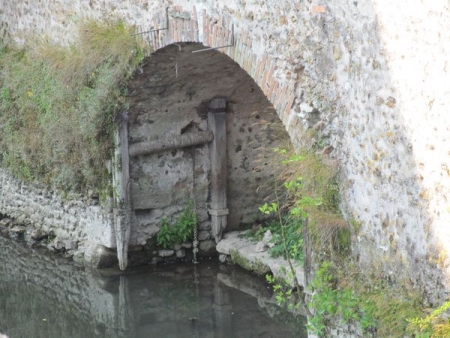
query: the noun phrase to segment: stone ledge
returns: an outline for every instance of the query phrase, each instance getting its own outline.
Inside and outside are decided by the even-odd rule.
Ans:
[[[240,236],[245,233],[236,231],[227,233],[223,236],[222,240],[217,244],[216,249],[219,253],[230,256],[232,261],[247,270],[253,271],[258,274],[263,274],[272,273],[275,278],[284,279],[294,286],[293,278],[287,277],[287,273],[289,269],[288,261],[283,258],[271,258],[267,252],[259,252],[255,251],[257,243]],[[296,276],[301,286],[305,286],[305,276],[303,267],[299,264],[293,262]]]

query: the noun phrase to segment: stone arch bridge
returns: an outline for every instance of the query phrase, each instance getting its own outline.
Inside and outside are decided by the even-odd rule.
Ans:
[[[31,32],[62,42],[72,41],[77,18],[88,16],[92,17],[117,16],[136,26],[140,34],[156,50],[180,42],[197,42],[226,54],[251,76],[275,109],[296,148],[308,142],[305,131],[316,126],[314,139],[327,147],[326,156],[337,164],[341,178],[342,210],[347,218],[360,227],[354,250],[362,263],[373,264],[380,262],[378,268],[389,274],[405,274],[415,282],[430,290],[449,287],[448,275],[450,206],[450,156],[448,101],[450,84],[446,56],[450,54],[448,42],[450,29],[449,4],[443,0],[418,5],[412,0],[397,4],[383,0],[346,0],[337,2],[272,0],[188,1],[177,0],[165,1],[111,1],[84,0],[61,2],[49,0],[37,3],[28,1],[3,2],[0,6],[2,35],[24,43]]]

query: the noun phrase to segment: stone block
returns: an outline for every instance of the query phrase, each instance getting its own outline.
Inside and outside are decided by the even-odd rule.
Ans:
[[[201,241],[209,240],[211,237],[211,236],[209,232],[210,231],[202,230],[204,231],[199,231],[198,234],[198,240]]]
[[[182,244],[182,247],[188,249],[192,248],[192,243],[190,242],[186,242]]]
[[[255,247],[255,252],[262,252],[267,251],[268,247],[264,242],[261,241],[257,243]]]
[[[158,253],[159,256],[162,257],[169,257],[174,255],[175,251],[173,250],[159,250]]]
[[[57,237],[57,239],[56,237],[51,245],[54,249],[59,250],[64,249],[66,244],[65,241]]]
[[[221,263],[225,263],[227,262],[229,258],[227,257],[230,257],[224,254],[220,254],[219,256],[219,260]]]
[[[42,232],[41,230],[35,229],[37,230],[33,230],[30,235],[31,239],[36,240],[34,241],[39,241],[43,239],[48,236],[45,232]]]
[[[10,233],[14,234],[15,235],[19,236],[24,234],[26,230],[26,227],[22,226],[16,226],[18,225],[14,226],[10,229]]]
[[[5,218],[1,220],[0,221],[0,226],[2,226],[7,227],[12,225],[13,221],[13,220],[9,218]]]
[[[95,268],[99,269],[113,267],[118,265],[118,262],[117,255],[116,251],[108,248],[102,245],[98,245],[90,258],[91,265]]]
[[[204,241],[201,241],[199,244],[199,249],[202,253],[207,254],[212,254],[216,252],[216,243],[212,240],[208,240]]]
[[[65,246],[65,248],[68,250],[76,250],[78,247],[78,242],[73,240],[66,240],[65,242],[64,240]]]
[[[186,255],[186,253],[184,248],[180,248],[182,249],[176,250],[176,257],[179,258],[184,258]]]
[[[207,221],[200,223],[198,227],[201,230],[210,230],[211,228],[211,223],[210,221]]]

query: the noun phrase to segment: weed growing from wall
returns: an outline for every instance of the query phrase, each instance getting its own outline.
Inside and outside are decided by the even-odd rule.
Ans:
[[[276,196],[276,201],[264,204],[259,210],[266,215],[274,215],[279,211],[282,217],[277,217],[262,228],[259,233],[269,229],[277,236],[281,236],[280,224],[284,224],[286,231],[290,256],[295,252],[300,255],[303,239],[304,222],[308,219],[308,231],[315,251],[330,254],[348,254],[350,249],[350,231],[348,223],[344,220],[339,210],[339,193],[336,170],[323,164],[320,157],[310,152],[295,154],[284,148],[275,148],[273,152],[272,161],[269,165],[274,167],[273,171],[279,173],[271,183]],[[280,209],[274,212],[274,206]],[[276,246],[273,251],[281,248]]]
[[[367,270],[364,275],[350,259],[346,264],[345,269],[341,266],[329,261],[324,261],[320,266],[310,286],[313,295],[308,305],[313,313],[309,320],[310,329],[320,336],[325,336],[327,324],[339,322],[343,324],[354,323],[359,323],[365,336],[388,337],[431,337],[429,336],[421,336],[417,327],[409,324],[411,317],[418,321],[421,316],[422,296],[419,291],[414,289],[406,280],[397,285],[392,284],[385,277],[372,274]]]
[[[172,248],[176,244],[180,244],[192,239],[193,232],[198,223],[196,214],[192,203],[187,203],[184,208],[180,215],[174,223],[170,225],[167,219],[162,219],[162,223],[159,231],[157,234],[156,240],[158,245],[164,248]]]
[[[293,265],[293,259],[303,264],[304,254],[304,230],[308,229],[316,235],[316,247],[321,251],[323,243],[332,245],[334,238],[328,234],[340,234],[342,229],[347,229],[340,224],[346,224],[338,212],[338,190],[335,175],[329,168],[325,167],[315,155],[310,153],[296,154],[290,153],[285,149],[275,147],[274,151],[279,161],[278,171],[279,175],[274,180],[275,201],[263,205],[259,209],[263,214],[275,216],[273,221],[268,224],[274,235],[272,240],[274,245],[270,251],[272,255],[283,256],[287,259],[289,267],[287,279],[293,280],[297,291],[295,295],[297,301],[290,301],[290,306],[296,308],[301,305],[307,312],[308,310],[304,303],[304,296],[301,291],[302,287],[297,279]],[[286,281],[275,281],[269,275],[268,280],[273,285],[279,304],[287,303],[286,299],[292,297],[293,293],[284,286],[291,284]],[[323,221],[325,216],[334,222],[326,222],[323,227],[317,226],[315,222],[307,222],[313,216],[321,216]],[[256,234],[266,232],[267,226],[259,230]],[[336,227],[336,229],[327,229],[330,227]]]
[[[76,45],[60,46],[47,42],[42,42],[31,48],[18,48],[14,46],[1,46],[0,51],[0,155],[1,165],[9,168],[16,177],[28,181],[37,180],[64,190],[104,189],[110,182],[105,163],[111,157],[113,122],[115,114],[124,106],[126,93],[126,82],[143,58],[143,51],[134,37],[130,36],[131,30],[120,21],[97,22],[87,21],[80,25],[79,36]]]

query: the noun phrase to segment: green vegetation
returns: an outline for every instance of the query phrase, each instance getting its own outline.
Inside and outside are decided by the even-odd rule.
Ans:
[[[278,303],[292,310],[303,308],[308,314],[308,328],[319,336],[325,336],[329,325],[338,322],[345,324],[358,323],[366,336],[391,337],[413,336],[418,337],[447,337],[448,323],[444,323],[441,315],[450,305],[445,305],[424,318],[422,314],[422,295],[406,281],[394,284],[387,278],[368,270],[363,274],[349,256],[351,244],[351,236],[359,231],[361,225],[356,220],[344,221],[339,212],[338,186],[335,172],[321,163],[320,157],[310,153],[304,153],[300,155],[290,155],[286,150],[277,148],[278,162],[283,164],[283,169],[275,184],[275,201],[264,204],[260,209],[263,214],[276,216],[253,234],[254,239],[260,240],[265,232],[270,229],[273,234],[275,246],[271,250],[271,254],[277,256],[283,255],[288,261],[289,266],[285,280],[276,280],[271,276],[265,276],[273,287]],[[291,259],[303,262],[304,238],[305,233],[309,236],[310,244],[315,254],[315,262],[318,266],[313,279],[308,287],[313,294],[307,302],[299,291],[301,287],[295,279],[293,272]],[[288,280],[293,280],[297,286],[297,292],[293,291]]]
[[[13,46],[0,46],[0,159],[2,166],[9,168],[16,177],[27,181],[38,180],[66,191],[82,191],[87,188],[101,190],[107,188],[110,182],[105,162],[110,159],[113,144],[114,116],[125,104],[126,82],[143,58],[144,54],[135,37],[130,36],[131,30],[120,21],[107,21],[100,23],[88,21],[80,25],[78,38],[75,45],[61,46],[42,41],[33,48],[20,49]]]
[[[399,285],[392,284],[385,278],[374,276],[364,276],[350,260],[344,268],[331,261],[324,261],[319,267],[309,286],[312,292],[311,299],[306,303],[299,297],[285,281],[277,281],[271,276],[266,276],[267,281],[272,284],[278,305],[286,305],[291,310],[302,308],[308,313],[308,329],[320,337],[327,336],[328,328],[334,326],[336,322],[344,325],[354,323],[359,325],[363,331],[363,336],[390,337],[418,337],[422,338],[439,337],[449,337],[449,320],[443,318],[442,313],[450,307],[450,301],[423,319],[421,293],[410,286],[406,282]]]
[[[292,261],[303,262],[304,258],[304,236],[305,230],[312,234],[313,244],[319,252],[324,251],[325,247],[341,252],[341,247],[349,248],[350,233],[338,211],[338,192],[335,174],[328,167],[324,166],[316,155],[310,153],[296,154],[291,154],[285,149],[276,148],[275,153],[283,166],[279,176],[275,179],[274,186],[275,201],[263,205],[258,209],[264,214],[275,218],[255,233],[255,237],[259,237],[269,228],[274,234],[272,241],[275,245],[271,249],[270,253],[275,256],[283,256],[288,260],[289,269],[286,273],[286,281],[276,281],[272,276],[266,276],[268,282],[272,284],[279,304],[287,304],[290,309],[304,308],[308,312],[301,286],[295,274]],[[292,280],[298,292],[293,293],[289,286],[288,280]],[[342,236],[344,232],[349,236]],[[328,222],[323,224],[324,219]],[[345,241],[345,246],[341,243]]]
[[[412,288],[404,285],[396,286],[391,284],[384,278],[378,278],[374,276],[364,278],[350,261],[347,265],[345,271],[339,268],[332,262],[326,261],[321,264],[310,286],[314,293],[308,305],[314,313],[309,322],[310,329],[322,337],[326,332],[326,326],[332,318],[339,318],[342,323],[358,322],[366,335],[375,331],[379,337],[402,337],[412,333],[408,328],[407,318],[421,314],[421,298],[418,292]]]
[[[246,236],[256,241],[261,241],[266,231],[270,230],[272,234],[271,244],[274,244],[268,250],[269,255],[274,258],[278,257],[282,257],[286,258],[286,251],[291,258],[300,263],[303,263],[303,223],[301,220],[290,215],[285,215],[283,218],[283,223],[285,231],[286,240],[284,242],[282,235],[282,229],[279,220],[271,220],[261,227],[254,233],[250,230],[247,231]],[[267,214],[268,208],[268,203],[259,208],[261,212]]]
[[[420,338],[431,338],[450,337],[450,321],[448,317],[448,311],[450,308],[450,301],[448,301],[424,317],[420,316],[408,319],[409,324],[410,322],[409,330],[416,332],[415,337]]]
[[[336,176],[336,172],[322,163],[319,157],[311,153],[293,154],[282,148],[274,148],[274,154],[276,159],[273,164],[279,174],[273,183],[274,189],[275,201],[266,203],[259,208],[260,212],[272,218],[262,227],[255,232],[249,231],[248,236],[260,241],[267,230],[271,230],[273,235],[272,242],[274,246],[268,250],[272,257],[282,256],[291,258],[299,262],[303,261],[303,239],[306,224],[315,251],[330,254],[346,254],[350,248],[350,227],[343,219],[339,212],[338,186]]]
[[[171,248],[176,244],[180,244],[192,238],[193,233],[194,229],[197,225],[197,217],[194,209],[192,203],[187,203],[184,208],[181,214],[174,224],[170,225],[169,224],[166,218],[162,220],[162,224],[156,238],[158,245],[164,248]]]

